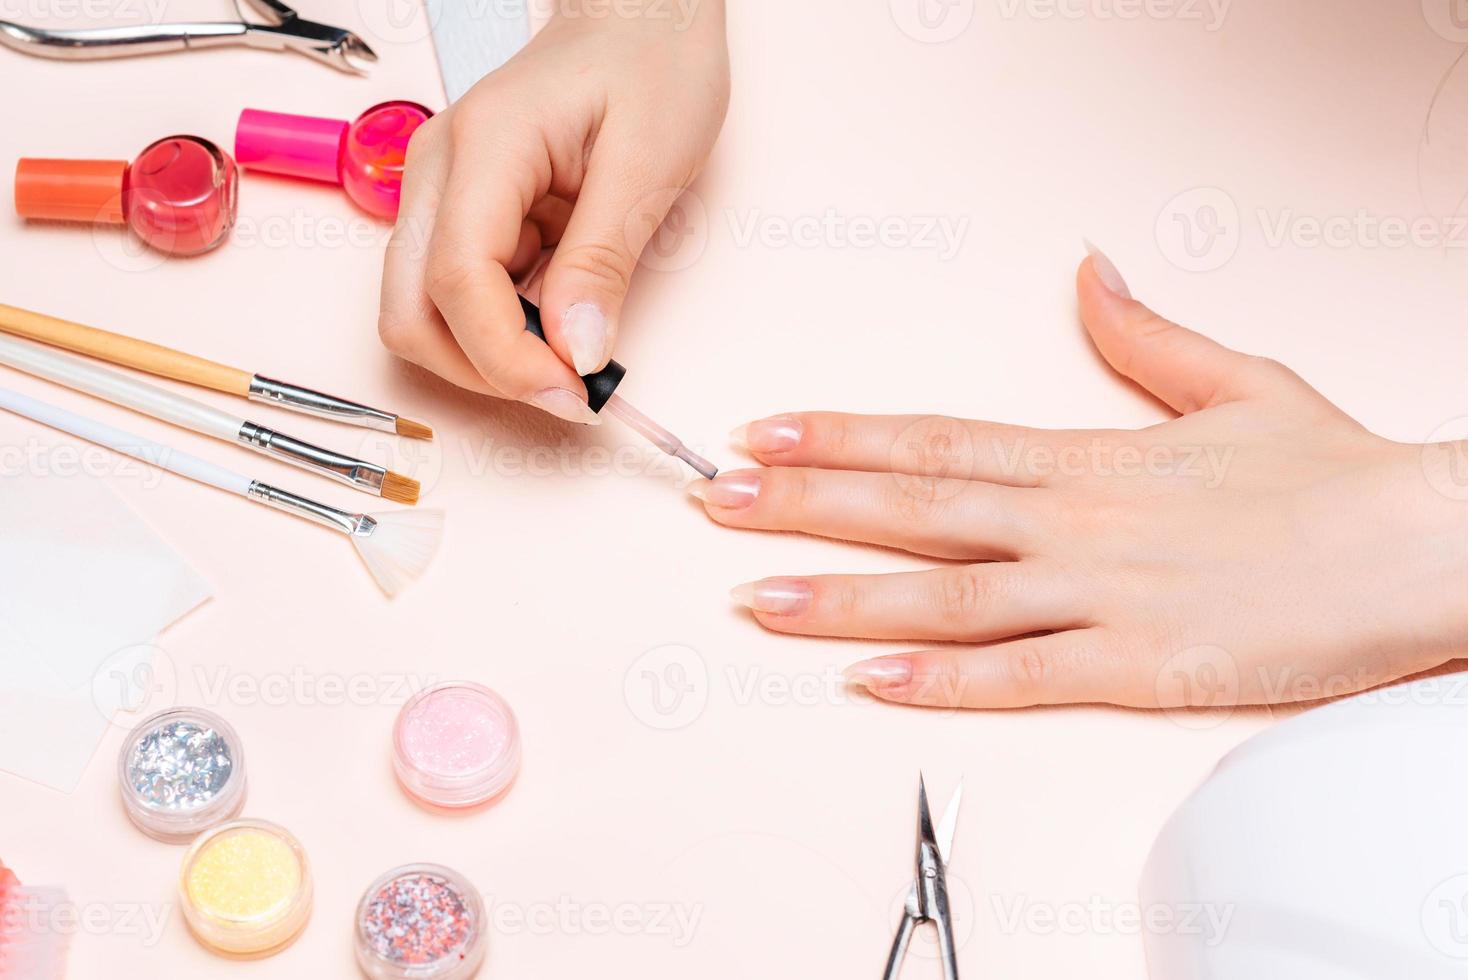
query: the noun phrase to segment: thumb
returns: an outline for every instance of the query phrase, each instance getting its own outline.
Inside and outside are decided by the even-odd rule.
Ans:
[[[1134,381],[1183,415],[1256,393],[1259,359],[1231,350],[1202,335],[1171,322],[1130,297],[1130,290],[1110,260],[1087,241],[1088,257],[1077,270],[1077,291],[1082,321],[1100,353],[1117,372]]]
[[[560,357],[583,376],[600,371],[610,360],[625,297],[642,251],[682,189],[681,183],[671,187],[659,180],[660,168],[649,167],[647,160],[604,139],[593,152],[577,202],[562,237],[546,267],[541,304],[548,341]]]

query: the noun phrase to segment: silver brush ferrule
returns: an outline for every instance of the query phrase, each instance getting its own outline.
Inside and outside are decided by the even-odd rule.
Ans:
[[[236,435],[238,441],[263,453],[328,476],[340,482],[366,490],[380,496],[386,473],[385,468],[313,445],[251,422],[245,421]]]
[[[319,392],[256,375],[251,380],[248,396],[250,400],[264,402],[303,413],[395,434],[397,417],[386,412]]]
[[[376,521],[368,515],[350,513],[291,493],[257,481],[252,481],[247,491],[248,496],[276,509],[285,511],[353,536],[370,536],[376,528]]]

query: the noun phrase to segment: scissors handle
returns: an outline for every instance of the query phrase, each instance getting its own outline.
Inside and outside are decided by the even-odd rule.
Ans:
[[[280,0],[242,0],[270,23],[261,24],[244,21],[201,22],[123,26],[68,30],[37,28],[0,20],[0,45],[33,55],[62,60],[91,60],[145,55],[233,45],[243,45],[271,50],[293,50],[347,73],[364,74],[378,56],[358,35],[341,28],[303,19]]]
[[[916,925],[916,920],[911,914],[904,914],[896,932],[883,974],[883,980],[896,980]]]
[[[298,12],[280,0],[243,0],[236,0],[236,8],[240,11],[241,17],[245,16],[245,9],[246,4],[258,14],[264,17],[277,26],[298,16]]]
[[[243,23],[221,22],[127,26],[70,30],[49,30],[0,21],[0,45],[43,57],[70,60],[85,60],[150,54],[204,47],[240,43],[248,29]]]
[[[943,966],[943,975],[946,980],[958,980],[956,953],[951,919],[945,914],[935,920],[937,931],[940,956]]]

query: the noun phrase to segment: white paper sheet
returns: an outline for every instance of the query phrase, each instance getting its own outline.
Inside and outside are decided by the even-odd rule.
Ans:
[[[0,477],[0,769],[64,791],[74,790],[114,711],[133,705],[143,696],[152,641],[159,632],[209,597],[209,585],[108,487],[96,477],[19,474]]]

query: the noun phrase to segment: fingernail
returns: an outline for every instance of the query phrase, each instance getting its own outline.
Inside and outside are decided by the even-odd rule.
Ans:
[[[563,388],[548,388],[536,393],[527,400],[529,404],[567,421],[588,425],[599,425],[601,420],[589,407],[586,402],[571,391]]]
[[[860,685],[875,693],[906,684],[912,679],[912,665],[905,657],[889,657],[866,660],[847,667],[844,672],[844,677],[847,682]]]
[[[735,601],[758,612],[776,615],[796,615],[805,611],[813,599],[813,589],[807,582],[795,579],[769,578],[736,586],[730,594]]]
[[[1093,267],[1098,277],[1106,288],[1115,294],[1126,299],[1131,299],[1132,295],[1125,281],[1115,266],[1107,256],[1087,239],[1082,239],[1085,247],[1092,260]]]
[[[790,415],[780,415],[749,423],[736,429],[729,436],[736,446],[758,453],[772,453],[789,451],[799,445],[803,430],[800,420]]]
[[[729,509],[741,509],[753,503],[759,492],[760,482],[757,474],[749,472],[737,472],[726,474],[721,474],[712,480],[696,482],[688,487],[688,493],[714,506]]]
[[[608,324],[605,317],[598,307],[590,303],[575,303],[566,310],[561,321],[562,336],[571,353],[573,366],[578,375],[584,376],[595,373],[605,366],[610,356]]]

